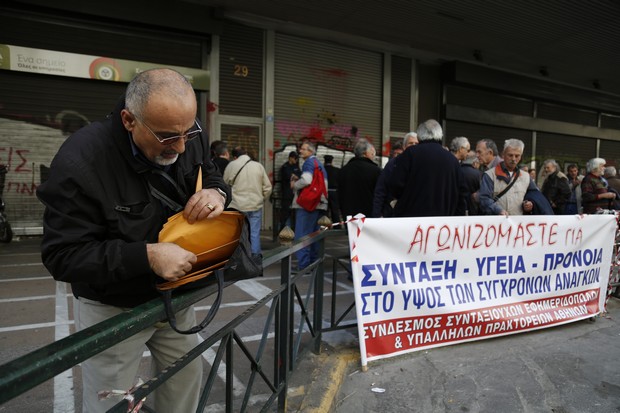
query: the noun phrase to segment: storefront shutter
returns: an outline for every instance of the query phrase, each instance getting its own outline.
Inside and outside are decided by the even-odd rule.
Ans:
[[[275,102],[274,106],[275,128],[275,148],[277,149],[289,143],[295,143],[307,138],[332,147],[350,150],[356,137],[367,138],[376,145],[381,144],[382,97],[382,54],[277,33],[275,44]]]

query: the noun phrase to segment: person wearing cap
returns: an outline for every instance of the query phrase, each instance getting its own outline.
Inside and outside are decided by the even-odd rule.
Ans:
[[[299,156],[296,151],[290,151],[287,162],[282,165],[280,169],[281,208],[280,209],[280,230],[287,226],[294,230],[294,214],[292,214],[291,205],[294,195],[293,191],[290,186],[291,177],[295,175],[298,179],[301,175],[301,172],[298,161]]]
[[[338,196],[338,179],[340,168],[333,166],[333,155],[324,155],[324,166],[327,172],[328,178],[328,207],[327,214],[331,219],[333,223],[341,222],[340,210]]]

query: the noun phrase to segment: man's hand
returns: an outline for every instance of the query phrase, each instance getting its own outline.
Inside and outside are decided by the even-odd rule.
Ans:
[[[530,201],[524,201],[522,205],[523,209],[524,212],[529,213],[533,210],[533,203]]]
[[[202,189],[194,194],[187,203],[183,212],[183,216],[187,219],[188,223],[192,224],[197,221],[207,218],[211,219],[220,215],[224,210],[224,205],[225,199],[219,192],[214,189]]]
[[[175,281],[191,271],[193,265],[197,260],[196,255],[188,251],[173,243],[157,243],[155,244],[147,244],[147,255],[150,267],[157,275],[169,281]]]

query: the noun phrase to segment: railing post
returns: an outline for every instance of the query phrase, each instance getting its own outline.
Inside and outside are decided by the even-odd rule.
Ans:
[[[313,339],[313,347],[312,351],[316,354],[320,354],[321,349],[322,333],[323,327],[322,323],[323,317],[323,306],[324,284],[325,247],[325,238],[322,238],[319,243],[319,249],[318,256],[321,257],[318,268],[317,267],[316,277],[314,285],[314,308],[313,313],[314,317],[313,322],[316,335]]]
[[[279,301],[279,311],[276,312],[275,341],[277,347],[276,352],[277,362],[275,368],[276,385],[282,387],[278,398],[278,412],[287,412],[287,398],[289,369],[290,333],[292,320],[291,319],[291,286],[290,282],[291,274],[292,257],[289,255],[281,260],[281,285],[285,286],[281,294]]]

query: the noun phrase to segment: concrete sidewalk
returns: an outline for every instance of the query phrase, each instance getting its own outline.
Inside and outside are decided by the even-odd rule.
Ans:
[[[427,350],[369,363],[367,372],[362,372],[359,360],[359,348],[351,344],[332,347],[325,343],[322,355],[308,355],[293,375],[291,383],[305,381],[304,400],[288,411],[357,413],[368,412],[480,412],[611,413],[620,411],[620,300],[612,297],[608,302],[607,313],[594,319],[541,330]],[[328,334],[324,339],[328,344],[330,339]]]
[[[610,297],[607,304],[607,312],[595,318],[531,332],[523,333],[420,351],[392,358],[370,362],[365,373],[361,368],[357,331],[353,329],[324,334],[321,355],[309,353],[304,356],[290,378],[290,387],[298,390],[289,399],[288,411],[318,413],[332,412],[349,413],[377,412],[388,413],[406,412],[435,413],[445,412],[600,413],[620,412],[620,299]]]
[[[421,351],[369,363],[367,372],[361,372],[358,344],[350,342],[330,346],[330,333],[324,336],[323,352],[319,355],[308,354],[293,374],[290,384],[303,386],[303,399],[289,405],[289,411],[358,413],[367,412],[441,412],[610,413],[620,411],[620,299],[610,298],[606,314],[591,320],[576,322],[547,329]]]

